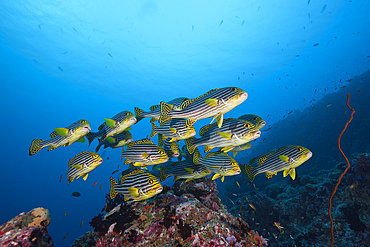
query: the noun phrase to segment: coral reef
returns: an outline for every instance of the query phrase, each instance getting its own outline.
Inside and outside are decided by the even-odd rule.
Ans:
[[[283,182],[271,184],[262,189],[256,190],[249,184],[250,191],[238,194],[239,198],[232,202],[226,199],[225,204],[233,215],[240,215],[242,208],[244,219],[251,227],[269,238],[269,246],[330,246],[330,220],[328,216],[328,202],[339,177],[348,165],[340,162],[333,171],[320,171],[319,175],[315,177],[304,175],[293,180],[289,179]],[[332,211],[334,222],[334,246],[370,246],[370,198],[370,154],[360,154],[351,163],[351,167],[343,178],[333,199],[333,206]],[[274,221],[284,227],[282,231],[275,226]],[[253,210],[248,204],[252,203],[257,210]],[[245,198],[244,203],[241,207],[241,197]],[[230,196],[234,192],[226,191]],[[250,201],[246,203],[246,199]]]
[[[95,228],[76,240],[73,246],[87,246],[92,243],[96,246],[128,246],[267,246],[266,240],[255,231],[251,230],[247,224],[239,218],[234,217],[226,210],[218,196],[216,183],[209,178],[202,178],[185,183],[184,180],[177,180],[173,187],[165,187],[162,193],[155,197],[147,200],[146,203],[140,202],[128,202],[118,205],[104,216],[100,214],[89,223]]]
[[[17,216],[5,223],[0,226],[0,231],[5,233],[0,236],[0,246],[38,246],[45,247],[54,246],[53,242],[51,238],[48,234],[47,226],[49,225],[50,221],[50,215],[48,210],[40,207],[34,209],[27,213],[23,212]]]

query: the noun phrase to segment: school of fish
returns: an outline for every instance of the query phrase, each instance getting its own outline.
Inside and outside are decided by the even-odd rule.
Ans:
[[[49,147],[48,152],[58,147],[68,146],[76,142],[85,142],[85,136],[90,145],[96,138],[99,142],[94,152],[84,151],[69,160],[66,177],[68,184],[81,177],[86,181],[90,173],[103,163],[103,158],[97,153],[101,147],[114,149],[122,147],[121,158],[123,164],[129,166],[121,173],[118,182],[110,176],[110,189],[109,194],[112,199],[121,193],[125,200],[144,201],[162,192],[163,188],[160,183],[172,175],[174,180],[183,179],[187,182],[194,179],[199,179],[211,174],[213,180],[219,178],[223,182],[227,176],[233,176],[242,173],[243,178],[248,178],[251,183],[259,173],[265,173],[268,180],[282,170],[284,178],[289,175],[294,181],[296,177],[296,168],[312,157],[312,152],[304,147],[293,145],[281,147],[270,151],[250,160],[249,164],[239,164],[234,158],[237,153],[252,147],[250,142],[261,136],[261,129],[267,124],[261,117],[251,114],[246,114],[237,118],[231,118],[223,119],[225,114],[244,102],[248,98],[248,94],[242,89],[235,87],[226,87],[213,89],[195,98],[188,98],[182,97],[151,106],[148,112],[135,107],[134,111],[136,116],[129,111],[123,111],[110,118],[104,118],[104,122],[98,128],[96,132],[92,132],[90,124],[86,119],[79,120],[67,127],[57,127],[50,135],[50,140],[36,139],[32,140],[28,155],[33,156],[45,147]],[[144,139],[134,140],[130,132],[132,126],[145,118],[149,118],[152,125],[150,136]],[[206,118],[212,118],[210,124],[203,126],[198,133],[200,137],[196,137],[195,122]],[[148,165],[160,172],[159,179],[148,171]],[[158,134],[158,144],[154,143],[151,139]],[[199,150],[199,146],[204,146],[204,156]],[[74,192],[73,196],[80,196],[79,192]],[[180,149],[180,144],[183,139],[185,143]],[[209,152],[215,148],[220,148],[216,151]],[[232,152],[233,158],[227,153]],[[177,161],[171,161],[175,157]]]

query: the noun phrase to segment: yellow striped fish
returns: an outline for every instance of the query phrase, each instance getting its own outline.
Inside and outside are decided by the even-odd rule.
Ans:
[[[178,144],[175,142],[170,142],[170,138],[167,139],[163,141],[164,149],[164,150],[168,156],[168,157],[175,158],[180,156],[180,152]]]
[[[277,172],[283,171],[283,176],[285,177],[289,174],[294,181],[296,174],[295,168],[299,166],[310,158],[312,157],[312,152],[306,148],[300,146],[294,145],[291,145],[282,147],[277,150],[272,150],[262,155],[252,159],[249,163],[251,165],[244,165],[245,171],[242,176],[245,177],[245,172],[248,176],[251,183],[257,174],[266,173],[266,178],[269,179],[273,176],[277,174]]]
[[[261,132],[252,124],[246,121],[237,119],[230,118],[225,120],[223,125],[220,129],[216,123],[209,125],[207,125],[200,129],[199,133],[202,137],[198,139],[192,137],[185,140],[189,153],[193,153],[196,147],[201,145],[205,145],[205,153],[211,150],[215,147],[223,147],[222,151],[227,152],[231,150],[237,146],[242,145],[255,139],[260,137]]]
[[[90,172],[103,163],[103,159],[96,153],[88,151],[85,151],[78,154],[73,158],[69,160],[68,167],[69,167],[67,172],[68,184],[74,180],[76,178],[82,177],[85,182],[86,180],[89,172]]]
[[[135,114],[138,122],[145,117],[152,117],[151,122],[157,121],[159,118],[161,113],[160,112],[160,105],[154,105],[150,107],[150,111],[149,112],[145,112],[139,108],[135,107]],[[184,101],[188,100],[189,99],[184,97],[180,97],[167,102],[167,104],[173,105],[173,110],[181,110],[180,106],[181,106]]]
[[[168,157],[164,150],[158,146],[153,143],[150,139],[144,139],[129,143],[126,151],[122,150],[121,159],[126,158],[124,164],[128,164],[134,162],[133,166],[142,166],[144,167],[148,165],[153,165],[163,163],[168,161]]]
[[[202,159],[201,155],[198,149],[196,149],[194,153],[193,160],[194,164],[201,164],[208,168],[211,172],[216,174],[212,177],[212,180],[216,179],[221,176],[221,180],[223,183],[225,175],[226,176],[231,176],[240,174],[241,171],[239,166],[237,162],[226,153],[222,152],[208,153],[205,159]]]
[[[244,120],[250,122],[254,125],[257,127],[255,128],[262,129],[266,124],[266,122],[260,117],[256,115],[250,114],[247,114],[240,116],[238,119]]]
[[[248,95],[244,90],[234,87],[226,87],[211,90],[205,94],[194,99],[187,100],[182,103],[180,111],[174,111],[172,105],[162,102],[161,103],[161,115],[159,119],[160,126],[163,126],[165,122],[173,118],[187,118],[186,126],[190,126],[198,120],[206,118],[213,117],[211,124],[215,118],[220,128],[222,126],[223,118],[223,114],[231,110],[237,106],[242,103],[247,99]]]
[[[78,121],[65,128],[54,128],[55,131],[50,134],[51,139],[49,140],[35,139],[33,140],[29,149],[29,155],[31,156],[35,154],[45,147],[49,146],[48,152],[56,148],[62,146],[68,146],[75,142],[85,142],[84,136],[88,134],[91,130],[90,123],[86,120],[83,119]]]
[[[170,138],[170,142],[177,140],[181,140],[186,139],[195,135],[197,133],[196,132],[193,125],[187,126],[185,126],[186,119],[182,119],[180,118],[178,119],[172,119],[167,122],[161,127],[156,126],[154,122],[152,122],[152,130],[150,138],[154,137],[157,133],[161,134],[163,140],[169,138]]]
[[[182,161],[180,162],[176,162],[169,165],[162,165],[160,169],[160,181],[163,182],[167,177],[171,176],[175,176],[174,181],[178,180],[179,179],[186,179],[185,183],[191,180],[201,178],[210,174],[212,173],[204,166],[200,164],[194,164],[193,162],[189,161]]]
[[[112,149],[122,147],[129,144],[129,143],[133,141],[133,140],[132,136],[130,132],[126,130],[116,135],[107,137],[104,141],[100,141],[98,145],[95,150],[97,153],[98,151],[102,145],[104,145],[104,149],[108,147],[111,147]]]
[[[89,145],[96,137],[101,137],[100,141],[104,141],[107,137],[116,135],[120,133],[128,128],[132,125],[136,123],[137,121],[133,114],[131,112],[127,111],[123,111],[110,118],[112,119],[105,118],[105,122],[101,125],[100,125],[98,129],[100,131],[93,133],[95,132],[91,132],[86,136],[89,141]]]
[[[135,201],[145,200],[154,196],[160,193],[163,189],[162,185],[159,183],[158,178],[153,175],[138,168],[132,168],[134,169],[129,169],[125,171],[123,175],[119,184],[111,177],[110,179],[111,183],[110,194],[110,198],[114,199],[118,193],[123,195],[125,201],[132,199]]]

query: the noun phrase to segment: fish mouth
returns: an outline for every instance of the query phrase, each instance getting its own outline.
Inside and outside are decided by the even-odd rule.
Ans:
[[[181,154],[177,153],[173,153],[172,156],[174,158],[179,156]]]
[[[103,159],[102,159],[98,161],[97,164],[99,165],[103,163]]]
[[[259,138],[261,134],[261,131],[258,131],[253,134],[253,138]]]
[[[313,152],[310,152],[306,154],[306,158],[311,158],[313,154],[311,153]]]
[[[235,170],[235,174],[240,174],[241,172],[241,170],[239,169],[237,170]]]
[[[163,187],[159,187],[156,191],[156,194],[161,193],[163,189]]]
[[[137,121],[138,120],[134,117],[132,117],[128,120],[131,122],[136,123]]]
[[[240,92],[239,97],[243,99],[247,99],[248,97],[248,93],[244,92],[242,93],[241,94]]]

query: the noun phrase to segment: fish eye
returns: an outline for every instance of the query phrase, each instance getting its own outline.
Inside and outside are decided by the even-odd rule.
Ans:
[[[81,124],[86,122],[86,120],[80,120],[80,122]]]
[[[302,151],[304,149],[300,147],[299,148],[298,146],[297,151]]]
[[[148,183],[151,184],[153,184],[153,180],[152,179],[148,179]]]
[[[231,90],[233,92],[237,91],[237,88],[236,87],[232,87]]]
[[[259,118],[255,117],[254,116],[253,120],[257,120]]]
[[[246,127],[244,128],[250,128],[252,126],[248,123],[247,122],[244,126]]]

